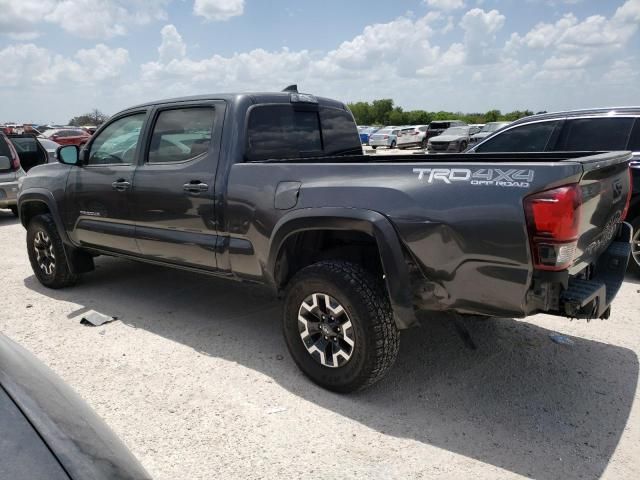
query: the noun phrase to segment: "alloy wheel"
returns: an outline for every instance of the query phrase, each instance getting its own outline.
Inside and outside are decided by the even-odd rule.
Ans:
[[[343,306],[332,296],[322,293],[314,293],[305,298],[298,311],[298,327],[301,339],[308,352],[317,362],[326,367],[333,368],[341,367],[349,361],[353,355],[355,344],[355,339],[353,327],[349,317]]]
[[[35,235],[33,245],[37,257],[36,260],[39,267],[45,274],[50,276],[54,274],[56,265],[56,259],[53,247],[53,244],[48,234],[43,231],[38,231]]]

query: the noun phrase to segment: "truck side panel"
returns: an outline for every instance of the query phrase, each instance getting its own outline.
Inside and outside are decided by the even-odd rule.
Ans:
[[[232,237],[245,238],[251,242],[256,258],[249,271],[236,268],[240,264],[231,259],[231,267],[238,276],[257,277],[267,273],[269,238],[275,226],[288,211],[274,209],[275,190],[280,182],[300,182],[299,200],[293,209],[309,208],[342,207],[370,210],[383,213],[394,225],[405,248],[422,272],[424,296],[430,310],[453,309],[462,312],[495,315],[525,316],[525,297],[531,281],[532,271],[522,199],[531,192],[578,181],[582,172],[580,165],[571,163],[553,164],[546,163],[494,164],[455,163],[313,164],[293,163],[249,163],[232,165],[229,176],[226,209],[226,230]]]

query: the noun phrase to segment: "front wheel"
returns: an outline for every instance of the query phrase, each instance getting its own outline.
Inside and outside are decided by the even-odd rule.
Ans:
[[[29,259],[34,273],[40,283],[47,287],[55,289],[62,288],[72,285],[76,282],[78,276],[70,270],[62,240],[58,232],[54,221],[50,214],[43,214],[35,217],[31,220],[27,228],[27,246]]]
[[[382,282],[358,265],[343,261],[323,261],[302,269],[291,281],[286,297],[283,322],[284,335],[289,350],[294,360],[303,373],[320,386],[338,392],[346,393],[364,389],[382,379],[395,362],[399,348],[399,332],[396,327],[391,306]]]

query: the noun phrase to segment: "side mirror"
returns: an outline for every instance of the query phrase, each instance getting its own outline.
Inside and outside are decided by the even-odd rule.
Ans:
[[[10,159],[6,156],[0,156],[0,171],[6,170],[10,170],[12,168],[12,164]]]
[[[79,150],[78,146],[74,145],[67,145],[59,147],[56,151],[56,155],[59,162],[68,165],[74,165],[74,166],[79,164]]]

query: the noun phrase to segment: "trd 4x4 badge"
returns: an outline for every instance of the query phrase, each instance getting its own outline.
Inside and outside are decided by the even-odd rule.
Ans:
[[[508,169],[509,170],[495,169],[481,169],[473,170],[465,168],[414,168],[413,173],[418,173],[418,180],[425,181],[429,184],[440,182],[447,184],[451,184],[455,182],[465,182],[472,185],[527,188],[534,179],[534,171],[530,170]]]

